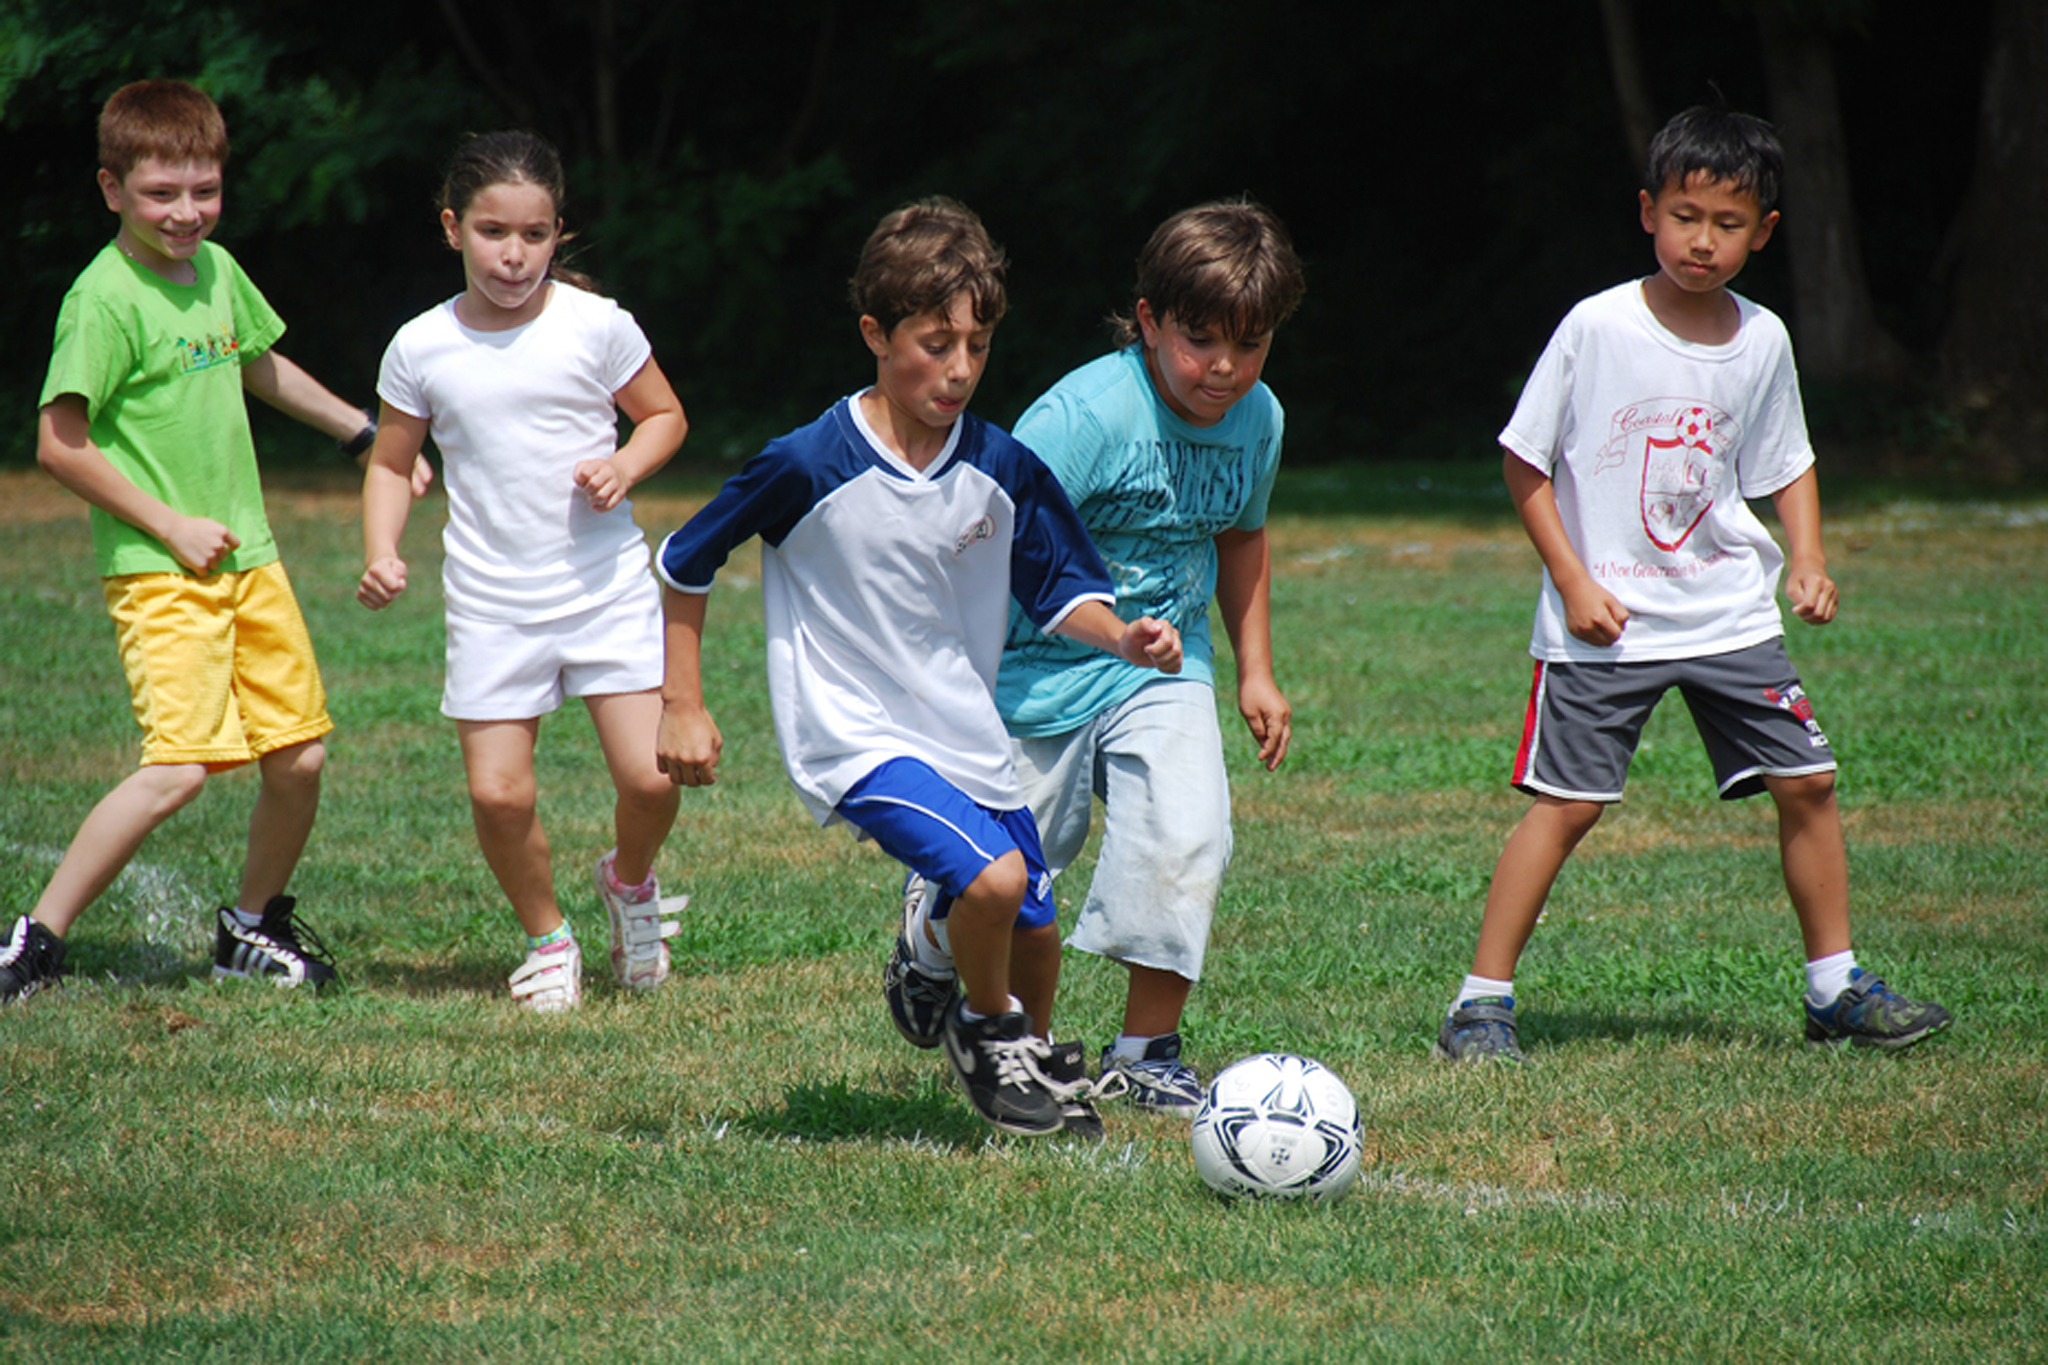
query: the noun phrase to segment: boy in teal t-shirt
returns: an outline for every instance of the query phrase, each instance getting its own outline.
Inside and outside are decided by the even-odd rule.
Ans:
[[[314,824],[329,719],[313,650],[265,517],[243,395],[245,391],[337,438],[350,455],[368,448],[374,424],[272,349],[284,326],[227,252],[206,240],[220,216],[227,137],[219,111],[204,93],[180,81],[134,82],[111,95],[100,115],[100,189],[122,226],[66,295],[40,406],[37,459],[45,470],[91,505],[95,554],[144,741],[141,766],[92,809],[30,914],[18,917],[0,948],[0,1003],[23,999],[60,978],[72,921],[115,880],[153,829],[199,794],[210,772],[257,761],[262,776],[238,899],[216,912],[215,976],[260,976],[283,985],[324,984],[336,974],[324,947],[298,920],[285,889]]]
[[[1101,1060],[1105,1077],[1120,1073],[1139,1107],[1190,1116],[1203,1097],[1199,1075],[1181,1056],[1180,1020],[1203,960],[1232,840],[1208,617],[1214,599],[1236,655],[1238,707],[1269,771],[1285,759],[1292,713],[1274,678],[1269,625],[1269,563],[1264,519],[1283,444],[1283,409],[1260,377],[1275,332],[1303,296],[1300,264],[1281,224],[1258,204],[1225,201],[1183,211],[1157,229],[1138,260],[1137,298],[1119,349],[1068,374],[1023,413],[1014,432],[1057,476],[1111,573],[1119,617],[1169,620],[1183,635],[1183,671],[1170,678],[1071,647],[1014,612],[997,683],[997,705],[1010,732],[1017,769],[1055,876],[1082,850],[1096,798],[1104,802],[1104,834],[1091,885],[1068,943],[1126,965],[1129,982],[1122,1029]],[[947,907],[916,882],[906,888],[905,926],[883,982],[891,1009],[906,1037],[951,985],[943,940]]]

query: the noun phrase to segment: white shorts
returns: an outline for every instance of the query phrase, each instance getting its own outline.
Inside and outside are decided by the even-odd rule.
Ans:
[[[1104,802],[1105,830],[1089,891],[1067,943],[1123,963],[1169,971],[1199,981],[1221,882],[1232,853],[1229,794],[1214,689],[1204,682],[1166,677],[1149,681],[1131,696],[1072,732],[1047,737],[1013,738],[1012,749],[1020,781],[1039,827],[1047,866],[1056,876],[1079,854],[1088,836],[1093,798]]]
[[[659,591],[651,574],[641,576],[632,590],[620,598],[581,613],[536,623],[484,621],[448,613],[443,715],[462,721],[524,720],[546,715],[559,708],[565,696],[581,697],[639,693],[660,688],[663,674],[663,630]]]

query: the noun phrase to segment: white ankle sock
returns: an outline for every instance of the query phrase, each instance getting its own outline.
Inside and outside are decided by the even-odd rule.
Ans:
[[[1806,1000],[1817,1008],[1824,1008],[1833,1002],[1849,984],[1851,976],[1857,964],[1852,949],[1806,962],[1807,991]]]
[[[1447,1011],[1447,1015],[1453,1013],[1466,1001],[1487,997],[1513,997],[1513,983],[1511,979],[1505,980],[1488,978],[1471,973],[1465,977],[1458,994]]]

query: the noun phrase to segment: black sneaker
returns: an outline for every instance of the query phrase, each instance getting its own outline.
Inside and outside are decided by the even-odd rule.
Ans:
[[[1048,1046],[1030,1033],[1027,1017],[1020,1011],[1011,1011],[970,1022],[962,1014],[965,1002],[961,998],[946,1013],[943,1039],[946,1055],[976,1111],[993,1126],[1005,1132],[1036,1136],[1060,1132],[1064,1124],[1061,1104],[1038,1066],[1051,1055]]]
[[[915,1047],[928,1049],[940,1046],[948,1011],[958,994],[958,972],[940,975],[920,965],[909,935],[922,930],[913,926],[922,917],[916,914],[921,899],[938,896],[937,889],[913,872],[905,884],[902,925],[883,975],[883,991],[892,1019],[900,1034]]]
[[[1443,1022],[1431,1055],[1440,1060],[1465,1063],[1492,1061],[1519,1065],[1526,1060],[1519,1047],[1514,1001],[1510,996],[1488,996],[1463,1001]]]
[[[1850,985],[1824,1010],[1806,1003],[1806,1040],[1812,1045],[1849,1044],[1893,1050],[1903,1049],[1948,1026],[1952,1016],[1937,1003],[1909,1001],[1893,992],[1881,979],[1858,968],[1852,971]]]
[[[1129,1082],[1123,1071],[1107,1071],[1099,1081],[1090,1081],[1086,1073],[1085,1044],[1075,1040],[1053,1045],[1041,1068],[1049,1087],[1060,1103],[1065,1133],[1087,1141],[1101,1141],[1105,1136],[1105,1128],[1095,1105],[1095,1100],[1114,1098],[1128,1090]]]
[[[55,984],[61,977],[66,944],[43,925],[27,916],[18,918],[4,947],[0,947],[0,1004],[24,1001],[42,989]]]
[[[271,977],[281,988],[309,984],[317,990],[338,979],[331,954],[313,931],[294,915],[295,898],[280,895],[271,898],[264,908],[261,922],[254,929],[243,925],[230,908],[222,907],[217,911],[216,957],[213,974],[216,979],[231,977]]]

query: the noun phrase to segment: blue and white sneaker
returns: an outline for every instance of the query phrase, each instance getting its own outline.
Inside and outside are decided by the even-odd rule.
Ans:
[[[1452,1062],[1497,1062],[1521,1065],[1526,1059],[1519,1048],[1514,999],[1508,996],[1489,996],[1465,1000],[1444,1020],[1431,1054],[1437,1059]]]
[[[1154,1037],[1139,1060],[1116,1057],[1113,1047],[1104,1049],[1100,1066],[1105,1080],[1113,1073],[1121,1074],[1128,1086],[1127,1099],[1139,1109],[1191,1118],[1204,1099],[1204,1087],[1196,1070],[1181,1060],[1182,1040],[1178,1031]]]
[[[903,921],[883,976],[883,991],[893,1022],[901,1035],[913,1045],[926,1050],[941,1045],[948,1010],[958,996],[958,974],[936,972],[919,962],[910,935],[921,932],[922,919],[938,896],[938,889],[913,872],[906,881],[903,899]]]
[[[1806,1003],[1806,1041],[1814,1045],[1837,1045],[1844,1042],[1857,1046],[1897,1050],[1906,1048],[1951,1024],[1950,1012],[1936,1003],[1910,1001],[1893,992],[1881,979],[1858,968],[1852,971],[1849,986],[1825,1009]]]

